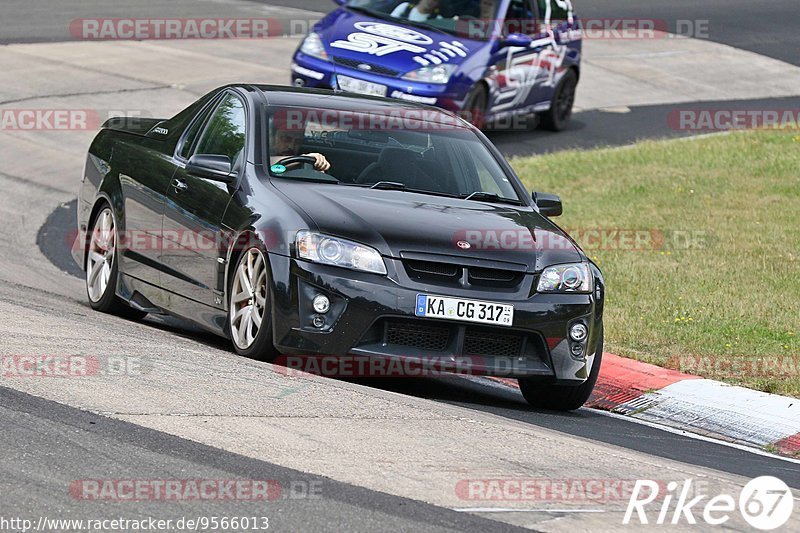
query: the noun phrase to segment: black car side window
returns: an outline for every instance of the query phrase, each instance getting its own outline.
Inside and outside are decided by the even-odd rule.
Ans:
[[[224,155],[229,157],[234,167],[243,154],[246,136],[246,114],[243,102],[237,97],[231,94],[225,97],[211,117],[194,153],[208,155]]]
[[[188,160],[192,153],[192,150],[202,129],[205,124],[208,113],[208,110],[207,110],[193,122],[185,135],[179,156],[183,159]]]

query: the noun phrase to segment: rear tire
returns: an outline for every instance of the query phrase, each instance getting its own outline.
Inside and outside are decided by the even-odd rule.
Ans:
[[[562,131],[567,128],[571,119],[576,93],[578,81],[578,77],[575,71],[570,69],[563,77],[557,86],[552,99],[551,106],[549,110],[541,114],[541,123],[544,128],[556,132]]]
[[[88,238],[88,248],[85,265],[87,297],[91,307],[96,311],[141,321],[148,313],[130,307],[116,295],[119,276],[118,265],[118,242],[117,225],[112,209],[108,204],[104,203],[94,220]]]
[[[521,391],[526,400],[532,407],[558,411],[571,411],[579,409],[589,400],[597,381],[602,361],[604,337],[601,329],[600,337],[588,380],[579,386],[562,386],[542,384],[530,379],[522,378],[518,380]]]

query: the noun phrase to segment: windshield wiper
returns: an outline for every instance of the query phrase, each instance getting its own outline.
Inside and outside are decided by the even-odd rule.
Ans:
[[[382,181],[376,183],[373,185],[351,184],[340,182],[341,185],[345,185],[368,188],[378,190],[389,190],[434,196],[444,197],[458,199],[462,197],[457,194],[448,193],[444,192],[432,191],[421,189],[410,188],[404,184],[398,182]]]
[[[381,181],[376,183],[370,187],[371,189],[392,190],[408,190],[407,185],[397,182],[385,181]]]
[[[471,194],[460,197],[466,200],[483,201],[487,202],[502,203],[514,205],[524,205],[519,200],[500,196],[495,193],[493,193],[482,191],[478,191]]]
[[[287,173],[287,174],[272,176],[274,178],[293,180],[313,182],[321,183],[336,184],[342,183],[336,178],[332,176],[312,176],[299,174],[293,175]]]

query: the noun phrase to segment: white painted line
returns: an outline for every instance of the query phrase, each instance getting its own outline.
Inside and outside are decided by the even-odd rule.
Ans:
[[[744,445],[738,444],[701,435],[685,430],[675,428],[621,414],[593,409],[581,408],[598,414],[627,421],[671,433],[706,442],[717,444],[758,455],[800,465],[800,459],[796,459],[772,454],[757,448]]]
[[[800,465],[800,460],[767,452],[759,448],[727,441],[695,433],[689,430],[668,426],[662,422],[658,423],[628,415],[583,407],[581,410],[646,426],[655,429],[701,441],[716,444],[760,456],[767,457],[791,463]],[[463,376],[468,380],[478,384],[505,391],[519,390],[512,386],[483,377],[471,376]],[[710,380],[687,380],[680,383]],[[776,439],[773,443],[782,439]],[[796,430],[795,434],[800,432]]]
[[[616,407],[613,411],[637,418],[682,429],[696,430],[728,438],[739,443],[747,443],[759,447],[770,445],[800,432],[800,400],[730,385],[714,380],[700,379],[681,381]]]
[[[502,508],[452,508],[451,510],[458,512],[475,513],[603,513],[607,512],[606,510],[584,509],[524,509]]]

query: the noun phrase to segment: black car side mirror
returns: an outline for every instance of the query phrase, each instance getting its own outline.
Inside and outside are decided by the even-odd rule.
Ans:
[[[563,205],[559,196],[553,194],[537,192],[533,192],[532,196],[535,204],[537,205],[541,214],[548,217],[554,217],[561,216],[563,212]]]
[[[226,183],[232,183],[237,178],[232,173],[232,164],[231,160],[228,156],[216,155],[199,154],[191,157],[186,166],[186,173],[203,178]]]

